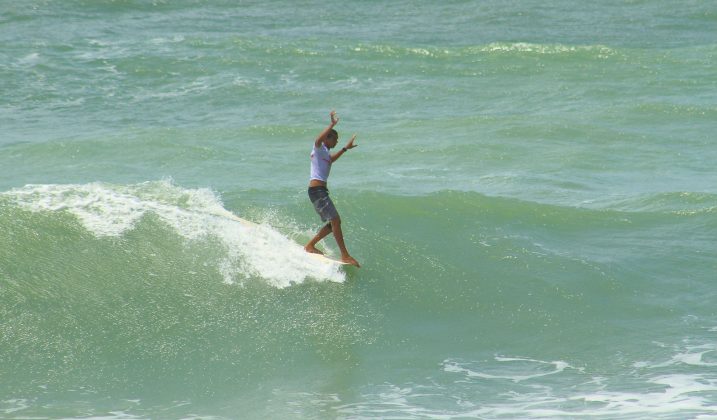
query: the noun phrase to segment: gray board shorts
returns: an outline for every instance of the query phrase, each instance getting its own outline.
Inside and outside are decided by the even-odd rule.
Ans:
[[[317,213],[323,222],[330,221],[338,217],[339,214],[329,196],[329,192],[327,188],[323,186],[318,186],[316,187],[309,187],[308,192],[309,197]]]

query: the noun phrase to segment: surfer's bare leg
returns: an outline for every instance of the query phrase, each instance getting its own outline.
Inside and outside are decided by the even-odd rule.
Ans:
[[[341,228],[341,220],[339,216],[331,220],[331,229],[333,233],[338,246],[341,252],[341,259],[342,261],[359,267],[359,264],[348,252],[345,245]]]
[[[329,234],[331,233],[332,229],[331,224],[325,224],[319,231],[307,244],[304,248],[306,252],[312,253],[323,254],[320,250],[316,248],[316,244]]]

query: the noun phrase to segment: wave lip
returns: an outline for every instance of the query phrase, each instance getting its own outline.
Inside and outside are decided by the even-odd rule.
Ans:
[[[258,277],[275,287],[281,288],[300,283],[308,279],[342,282],[346,279],[337,264],[331,265],[308,257],[301,246],[267,224],[256,224],[240,218],[225,208],[216,193],[207,188],[187,189],[173,185],[170,181],[157,181],[130,185],[112,185],[107,183],[30,185],[8,191],[0,194],[21,208],[33,212],[65,212],[74,215],[84,228],[96,237],[119,237],[138,226],[138,222],[146,215],[153,214],[179,236],[189,241],[219,241],[225,253],[218,257],[217,269],[223,276],[225,283],[232,284],[241,279]]]

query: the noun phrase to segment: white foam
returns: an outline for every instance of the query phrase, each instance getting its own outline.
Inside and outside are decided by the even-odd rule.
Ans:
[[[688,373],[662,373],[654,375],[649,371],[623,371],[617,375],[593,375],[564,361],[547,361],[525,357],[509,357],[497,356],[490,360],[474,361],[447,359],[438,365],[444,374],[432,375],[419,382],[369,384],[350,394],[282,393],[293,407],[310,407],[323,413],[336,413],[335,417],[358,419],[389,418],[461,419],[472,418],[669,418],[717,418],[717,406],[714,401],[717,390],[717,378],[708,369],[694,374],[694,368]]]
[[[31,67],[38,63],[40,57],[39,53],[31,53],[18,60],[18,64],[21,66],[27,67]]]
[[[716,367],[717,363],[704,361],[705,355],[717,354],[717,345],[713,344],[704,344],[702,345],[686,346],[685,348],[678,350],[676,354],[669,360],[663,362],[657,363],[645,361],[640,361],[633,364],[634,367],[639,368],[651,368],[651,369],[668,367],[678,365],[687,365],[709,367]]]
[[[26,409],[30,407],[30,402],[25,399],[10,399],[8,400],[0,401],[0,413],[9,414],[15,413]]]
[[[463,366],[458,362],[447,360],[443,362],[444,371],[452,373],[460,373],[472,378],[495,379],[502,379],[516,382],[520,382],[549,375],[557,374],[572,366],[562,361],[554,361],[548,362],[525,358],[512,358],[497,356],[494,359],[499,362],[520,362],[525,366],[517,372],[512,374],[505,373],[498,375],[471,370]],[[528,373],[541,369],[546,366],[552,366],[551,370],[534,373]],[[503,373],[508,370],[502,370]]]
[[[612,417],[668,415],[691,413],[707,416],[717,415],[717,408],[714,404],[714,396],[717,391],[717,379],[708,373],[670,373],[653,376],[649,375],[632,377],[636,380],[644,382],[644,390],[611,390],[611,379],[601,376],[586,378],[584,370],[572,368],[568,363],[560,361],[543,361],[526,358],[495,357],[495,363],[462,362],[446,360],[442,364],[444,372],[461,375],[455,383],[473,384],[477,380],[494,381],[499,380],[512,386],[497,385],[500,389],[499,400],[467,412],[456,409],[449,417],[458,416],[518,417],[533,418],[576,417]],[[683,363],[700,366],[705,366],[701,356],[712,349],[707,346],[700,346],[701,352],[694,352],[694,348],[676,355],[668,362],[657,364],[639,362],[634,365],[649,369],[662,368]],[[555,382],[551,383],[535,380],[541,376],[561,374],[558,382],[573,384],[562,391],[554,387]],[[486,369],[502,373],[498,374],[479,372],[474,366],[486,365]],[[528,373],[552,365],[553,369],[539,374]],[[564,376],[569,367],[574,375]],[[534,380],[522,386],[518,384],[528,380]]]
[[[717,408],[702,394],[715,392],[715,383],[704,383],[702,378],[695,375],[673,375],[656,379],[646,387],[654,388],[656,384],[666,386],[665,391],[627,392],[597,390],[593,392],[579,392],[563,394],[559,391],[547,386],[502,393],[497,401],[478,400],[472,403],[452,395],[453,405],[432,406],[425,398],[425,390],[416,393],[412,388],[388,384],[380,386],[384,392],[369,392],[362,395],[361,402],[346,404],[337,407],[338,413],[351,418],[411,418],[452,419],[475,418],[648,418],[654,416],[670,416],[664,418],[713,418],[717,413]]]
[[[510,52],[546,54],[560,54],[580,52],[598,52],[600,58],[604,58],[610,55],[614,55],[615,51],[609,47],[601,45],[585,46],[575,46],[556,44],[548,44],[550,45],[519,42],[517,43],[492,43],[486,46],[480,47],[480,52]]]
[[[125,186],[96,183],[76,185],[29,185],[3,193],[21,207],[34,212],[67,212],[77,217],[82,226],[97,237],[120,236],[136,226],[137,222],[148,213],[153,214],[187,240],[196,241],[208,238],[220,239],[226,251],[217,268],[228,284],[252,277],[262,278],[273,286],[281,288],[310,279],[343,282],[345,278],[338,264],[327,264],[307,256],[302,247],[266,223],[256,224],[243,220],[224,208],[220,198],[210,189],[185,189],[174,185],[169,181],[158,181]]]
[[[608,414],[621,415],[677,413],[691,411],[696,412],[705,411],[717,414],[717,407],[713,406],[707,398],[699,393],[712,393],[717,391],[717,382],[702,375],[686,374],[674,374],[655,377],[646,382],[663,386],[665,389],[652,392],[612,392],[603,390],[590,393],[580,394],[572,396],[569,400],[599,403],[603,406],[594,410],[594,414],[604,415]]]

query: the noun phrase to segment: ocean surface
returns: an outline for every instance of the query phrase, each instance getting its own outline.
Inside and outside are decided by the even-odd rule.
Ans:
[[[579,1],[429,1],[29,0],[0,0],[0,419],[514,419],[518,418],[671,419],[717,419],[717,5],[712,1],[633,0]],[[329,188],[342,218],[347,247],[362,268],[342,268],[313,261],[300,248],[322,226],[306,195],[312,141],[327,126],[331,109],[338,111],[339,148],[355,133],[357,145],[333,165]],[[329,255],[339,255],[331,236],[320,245]]]

